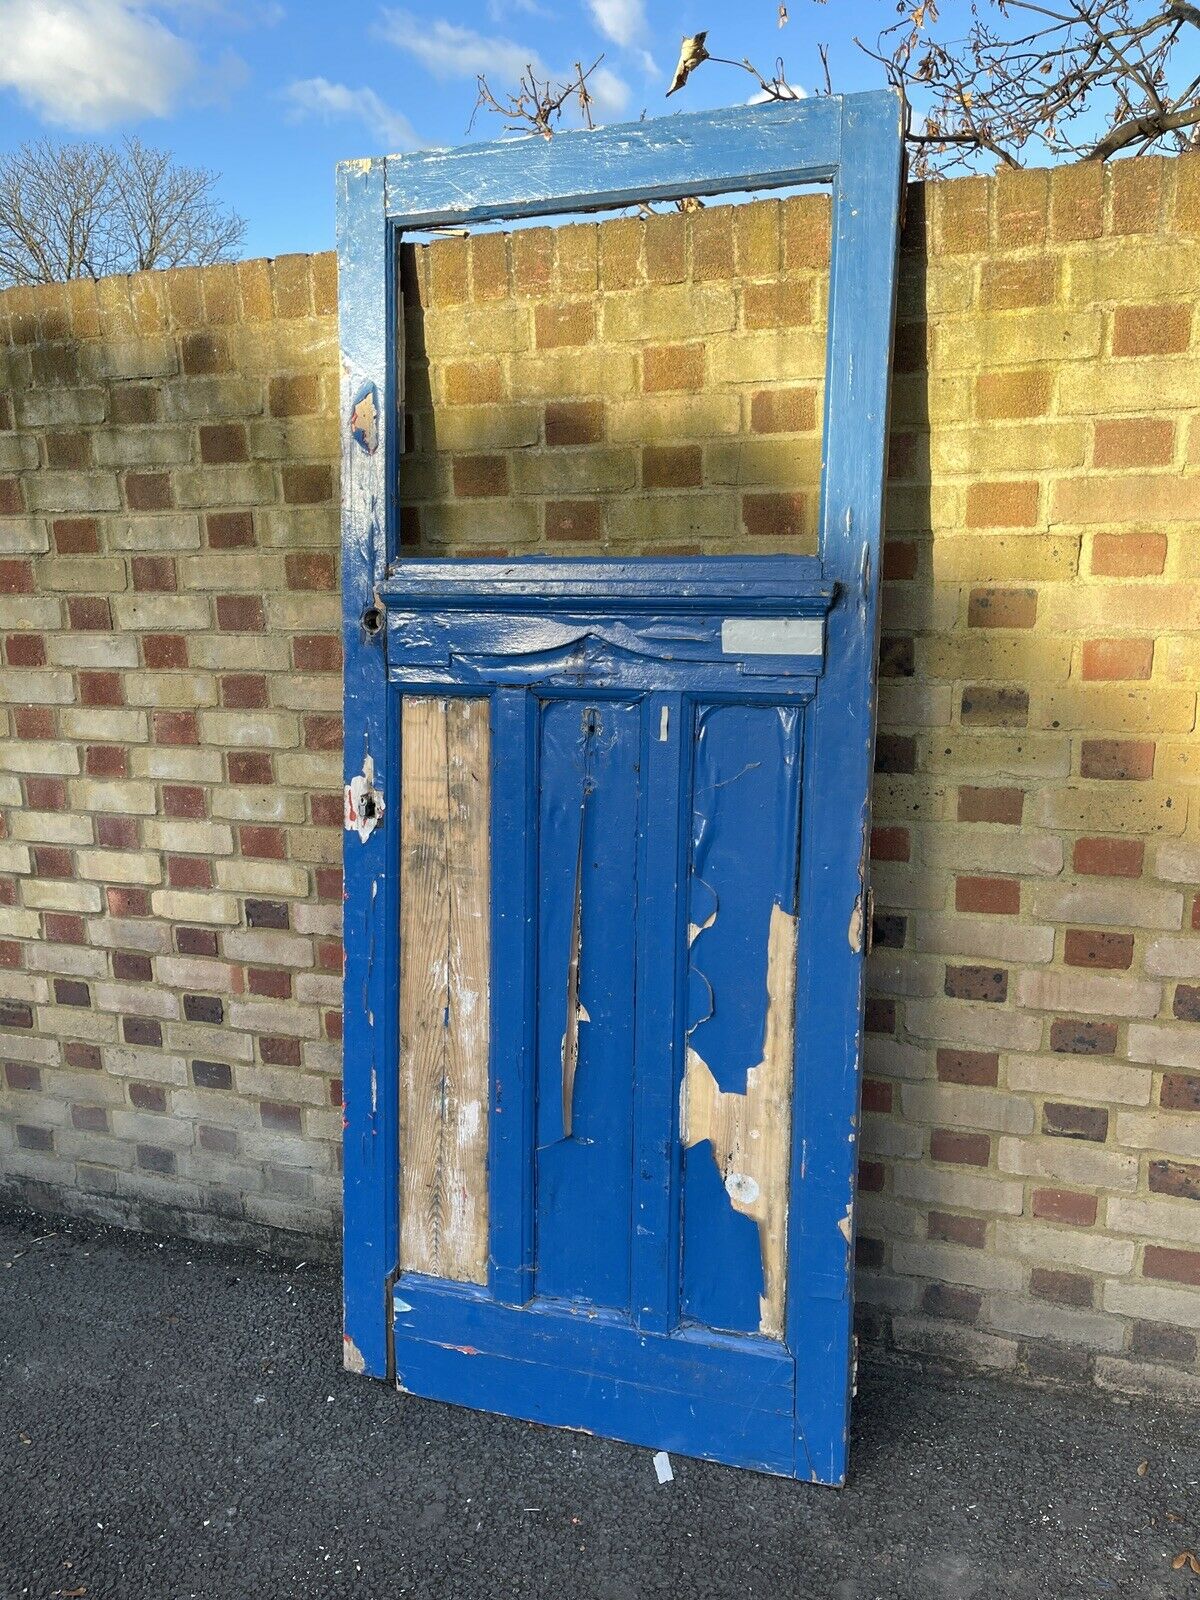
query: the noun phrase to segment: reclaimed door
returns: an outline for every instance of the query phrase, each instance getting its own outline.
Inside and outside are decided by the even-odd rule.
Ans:
[[[347,627],[346,1364],[393,1380],[408,1392],[822,1482],[844,1480],[851,1360],[851,1261],[884,427],[900,151],[890,95],[779,115],[780,131],[832,140],[812,162],[836,187],[822,551],[815,557],[517,561],[391,560],[388,492],[388,255],[395,242],[359,236],[362,218],[381,202],[369,168],[344,169],[341,257],[346,428],[344,589]],[[693,137],[687,173],[664,176],[677,193],[754,168],[741,150],[712,178],[713,122],[727,141],[750,120],[742,112],[673,120],[669,160]],[[417,206],[433,178],[389,161],[384,211],[442,218],[436,201]],[[550,161],[538,208],[549,194],[576,194],[558,136],[537,159]],[[588,151],[620,132],[620,157],[637,162],[654,152],[639,129],[589,135]],[[377,270],[384,286],[362,344],[346,340]],[[851,292],[865,269],[878,274],[878,302]],[[512,214],[503,193],[480,203],[483,214]]]

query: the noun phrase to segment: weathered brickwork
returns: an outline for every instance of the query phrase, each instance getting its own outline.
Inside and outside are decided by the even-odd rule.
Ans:
[[[1200,638],[1200,157],[1000,176],[910,190],[900,283],[873,853],[875,902],[859,1224],[859,1294],[865,1328],[906,1348],[1046,1377],[1200,1394],[1200,806],[1196,709]],[[320,256],[0,295],[0,697],[8,707],[0,767],[0,1169],[15,1192],[191,1226],[333,1232],[338,1211],[340,885],[334,263]],[[432,552],[812,550],[815,538],[828,219],[821,203],[810,199],[434,243],[407,253],[405,547]]]

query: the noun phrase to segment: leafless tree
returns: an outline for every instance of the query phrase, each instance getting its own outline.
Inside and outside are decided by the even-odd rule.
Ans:
[[[1200,40],[1200,4],[1193,0],[972,0],[964,33],[943,26],[936,0],[889,0],[893,20],[870,45],[854,40],[901,94],[914,169],[918,176],[1078,159],[1106,160],[1121,153],[1200,148],[1200,75],[1196,45]],[[779,59],[769,76],[748,60],[710,54],[708,30],[685,39],[668,94],[678,91],[705,61],[732,66],[749,74],[759,86],[755,99],[794,100],[798,91]],[[828,44],[816,45],[822,76],[813,93],[832,93]],[[787,5],[774,6],[780,28],[790,21]]]
[[[480,109],[503,116],[508,131],[532,131],[549,139],[568,102],[576,105],[587,128],[593,128],[592,96],[586,82],[604,59],[602,54],[585,70],[578,60],[574,65],[574,74],[563,81],[539,80],[532,66],[527,66],[515,89],[497,96],[490,88],[485,73],[477,76],[477,98],[468,127],[469,132]]]
[[[0,286],[53,282],[186,264],[207,264],[227,258],[244,238],[246,223],[215,198],[216,174],[177,163],[171,155],[132,138],[120,145],[28,143],[0,158]]]

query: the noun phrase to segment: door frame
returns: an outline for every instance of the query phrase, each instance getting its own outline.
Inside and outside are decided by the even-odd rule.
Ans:
[[[825,1483],[844,1480],[851,1358],[852,1264],[864,968],[869,929],[868,861],[883,494],[903,149],[900,100],[890,90],[672,116],[634,124],[342,163],[337,171],[342,467],[342,583],[345,659],[345,705],[344,1360],[350,1371],[394,1377],[392,1289],[399,1257],[398,1000],[399,985],[398,828],[386,821],[388,774],[398,770],[398,695],[389,685],[385,589],[400,572],[397,515],[404,372],[398,274],[399,237],[414,229],[613,209],[641,202],[820,183],[832,189],[832,221],[819,529],[819,574],[837,596],[828,614],[826,665],[806,741],[806,792],[820,799],[802,814],[800,904],[825,908],[830,937],[803,943],[797,982],[796,1082],[808,1085],[803,1138],[793,1139],[792,1193],[803,1177],[805,1204],[788,1231],[788,1282],[806,1284],[806,1306],[818,1308],[823,1380],[797,1388],[795,1437],[830,1441],[796,1473]],[[822,1071],[809,1078],[808,1041],[819,1041]],[[784,557],[780,573],[802,567]]]

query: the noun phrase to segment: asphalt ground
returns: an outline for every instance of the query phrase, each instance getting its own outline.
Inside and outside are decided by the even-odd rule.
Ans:
[[[240,1600],[418,1596],[425,1600],[631,1600],[769,1597],[773,1600],[1072,1600],[1081,1596],[1200,1597],[1200,1576],[1171,1567],[1179,1552],[1200,1548],[1200,1434],[1195,1413],[1088,1392],[1040,1391],[1004,1380],[947,1375],[883,1360],[863,1362],[855,1411],[851,1484],[840,1493],[673,1457],[674,1480],[659,1486],[650,1451],[408,1398],[341,1370],[338,1276],[328,1263],[289,1263],[238,1250],[11,1214],[0,1217],[0,1595],[48,1600]]]

